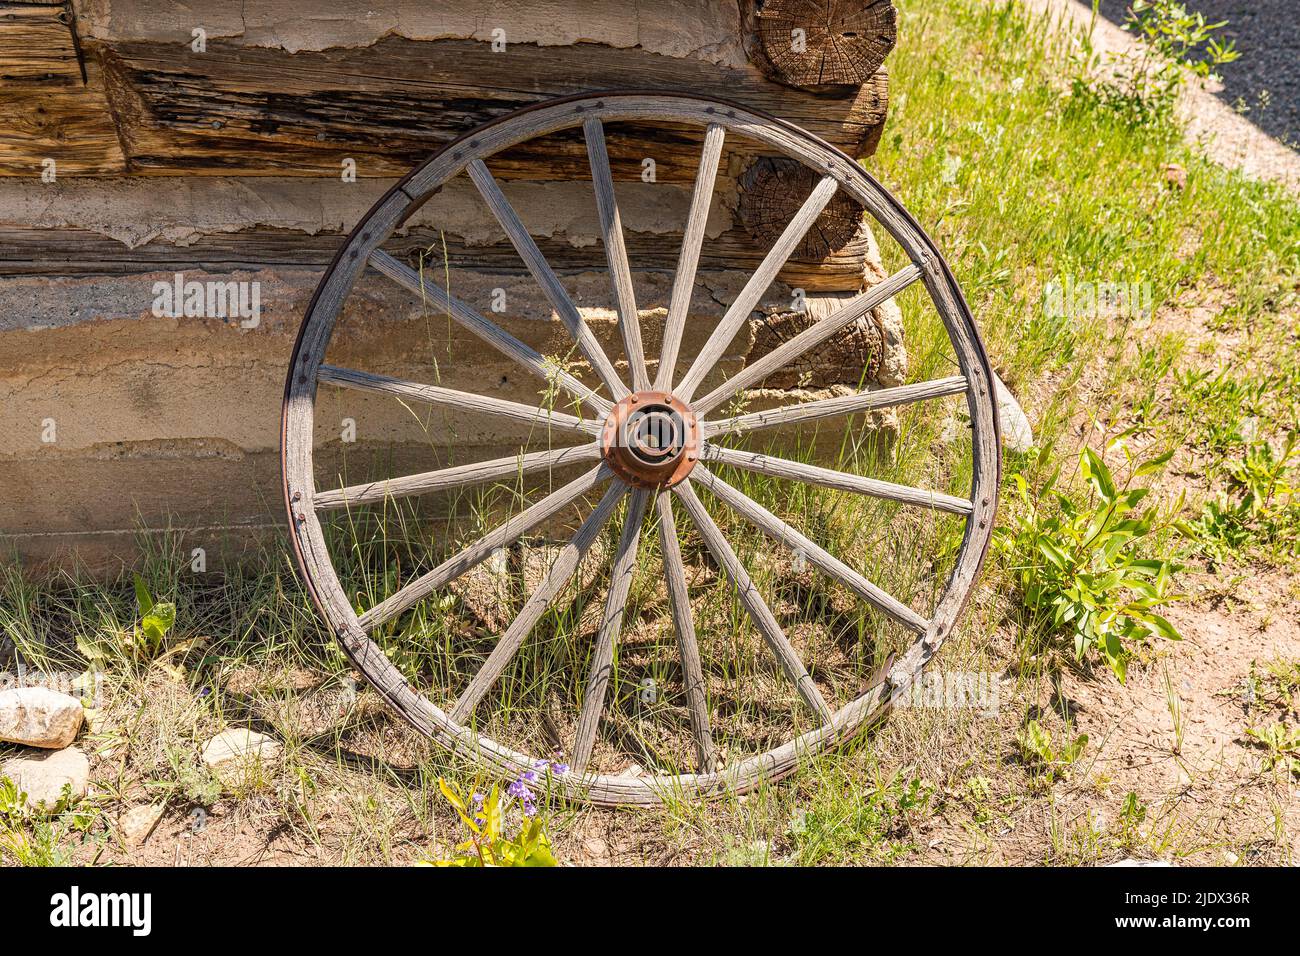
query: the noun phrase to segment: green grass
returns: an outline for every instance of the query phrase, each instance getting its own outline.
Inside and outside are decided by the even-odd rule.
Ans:
[[[1087,490],[1073,474],[1080,444],[1117,454],[1116,437],[1148,458],[1174,449],[1165,506],[1187,479],[1190,539],[1162,538],[1161,548],[1210,549],[1210,532],[1192,528],[1206,503],[1220,496],[1234,508],[1248,493],[1232,476],[1262,442],[1279,450],[1300,406],[1296,291],[1300,276],[1300,215],[1292,198],[1204,160],[1165,125],[1131,128],[1122,118],[1070,92],[1078,69],[1072,43],[1011,5],[959,0],[917,0],[903,5],[899,47],[889,60],[894,103],[879,153],[866,164],[933,235],[966,292],[997,371],[1030,408],[1041,451],[1006,461],[1035,496],[1060,469],[1056,489],[1081,501]],[[138,611],[130,580],[100,585],[74,573],[39,579],[5,571],[0,627],[33,668],[80,670],[87,665],[77,643],[104,648],[108,707],[90,743],[122,754],[101,786],[124,804],[154,794],[182,814],[192,805],[227,807],[344,863],[420,859],[458,837],[433,783],[443,775],[464,791],[481,782],[460,762],[416,742],[365,692],[321,732],[285,710],[294,673],[305,671],[319,688],[345,685],[349,666],[317,619],[280,546],[240,569],[194,576],[176,540],[152,537],[138,569],[152,594],[177,605],[167,672],[131,649]],[[614,814],[610,819],[678,861],[741,863],[907,862],[925,849],[917,829],[940,813],[957,815],[983,854],[1019,809],[1042,798],[1041,767],[1016,755],[1026,725],[1068,744],[1066,721],[1028,709],[1060,663],[1017,655],[1015,555],[993,556],[963,631],[943,651],[948,669],[1015,671],[1003,718],[991,722],[967,711],[905,711],[844,751],[819,757],[788,782],[706,807],[679,801],[654,814]],[[928,607],[953,558],[961,525],[952,518],[723,470],[726,480],[800,528],[896,595]],[[702,494],[828,691],[843,701],[907,635],[832,591]],[[689,769],[691,751],[652,527],[648,527],[609,703],[610,733],[641,766]],[[713,660],[717,739],[732,755],[782,741],[805,717],[695,537],[687,535],[697,619],[706,660]],[[329,532],[345,589],[360,608],[372,605],[481,530],[524,489],[506,482],[448,503],[433,531],[406,503],[338,519]],[[581,694],[605,579],[598,574],[556,603],[478,716],[485,729],[510,741],[545,738],[548,724],[571,719]],[[969,483],[969,441],[943,442],[947,404],[901,409],[896,442],[884,446],[862,422],[788,439],[783,454],[959,494]],[[378,634],[380,643],[407,676],[444,704],[491,648],[493,629],[474,623],[461,598],[427,602]],[[203,740],[232,720],[261,726],[287,741],[285,763],[246,792],[222,794],[195,759]],[[1065,280],[1150,283],[1156,312],[1151,320],[1052,316],[1043,306],[1045,286]],[[925,297],[914,288],[901,297],[910,382],[952,374],[952,351]],[[1269,525],[1253,519],[1221,560],[1290,567],[1291,494],[1275,488]],[[49,826],[14,817],[3,825],[0,862],[56,862],[75,855]],[[1053,812],[1041,858],[1090,863],[1108,851],[1092,820],[1064,821]],[[586,811],[549,801],[559,856],[579,851]],[[1211,346],[1191,349],[1177,319],[1198,314]],[[514,554],[504,605],[520,601],[524,555]],[[1285,668],[1263,685],[1279,696],[1295,688]],[[1185,188],[1165,181],[1168,163],[1186,169]],[[1163,833],[1181,832],[1178,819],[1162,817]],[[1021,506],[1004,494],[1004,522]],[[885,248],[886,266],[900,266],[898,250]],[[1233,344],[1220,360],[1213,336]],[[1289,465],[1278,481],[1296,483]]]

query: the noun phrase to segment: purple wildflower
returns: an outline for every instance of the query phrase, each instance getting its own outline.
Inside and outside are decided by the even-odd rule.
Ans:
[[[531,799],[532,795],[530,791],[522,778],[520,778],[508,785],[506,791],[509,796],[522,800],[527,799]]]

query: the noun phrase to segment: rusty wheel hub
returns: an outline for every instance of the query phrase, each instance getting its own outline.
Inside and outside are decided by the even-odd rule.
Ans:
[[[695,466],[699,454],[700,434],[696,417],[689,405],[667,392],[648,390],[630,394],[614,406],[607,418],[601,434],[602,457],[618,477],[632,486],[642,488],[669,488],[681,482]]]

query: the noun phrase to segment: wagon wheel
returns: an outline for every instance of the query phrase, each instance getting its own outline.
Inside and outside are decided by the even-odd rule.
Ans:
[[[575,731],[566,745],[571,769],[552,782],[570,798],[605,804],[656,804],[670,795],[703,796],[742,791],[789,772],[801,760],[846,739],[888,704],[892,691],[910,684],[949,634],[968,599],[990,539],[1001,462],[990,367],[969,309],[938,250],[904,208],[849,157],[789,123],[724,102],[689,96],[621,92],[551,101],[505,116],[458,138],[401,181],[357,225],[316,289],[293,354],[283,410],[283,481],[296,557],[313,601],[358,669],[413,726],[491,772],[512,775],[537,767],[536,758],[478,732],[475,712],[624,500],[626,505],[602,615],[592,644]],[[454,408],[579,436],[583,443],[327,491],[316,490],[313,467],[313,420],[319,383]],[[327,549],[320,513],[390,498],[428,494],[575,463],[591,465],[583,475],[546,495],[367,609],[354,608]],[[601,384],[590,386],[379,247],[423,201],[460,173],[468,174]],[[494,554],[586,498],[602,495],[450,706],[442,709],[417,691],[375,643],[374,633]],[[323,364],[342,305],[367,265],[426,301],[568,398],[575,414]],[[614,655],[644,529],[657,517],[662,560],[697,768],[692,773],[602,774],[588,769],[607,701]],[[962,539],[936,603],[924,614],[890,594],[717,475],[714,463],[787,481],[805,483],[964,517]],[[696,492],[701,488],[727,508],[731,520],[748,522],[914,636],[882,677],[833,710],[729,541]],[[630,381],[625,383],[495,181],[484,159],[526,141],[580,126],[585,139]],[[727,437],[949,396],[964,394],[972,428],[972,483],[968,499],[729,447]],[[703,128],[703,144],[654,380],[647,366],[604,137],[604,124],[623,121]],[[696,393],[819,213],[839,190],[864,207],[904,251],[910,263],[701,396]],[[718,760],[679,533],[691,526],[812,719],[778,746],[742,759]],[[819,181],[679,379],[674,378],[718,165],[727,137],[791,157],[815,171]],[[719,418],[727,403],[918,281],[925,287],[951,341],[959,375]]]

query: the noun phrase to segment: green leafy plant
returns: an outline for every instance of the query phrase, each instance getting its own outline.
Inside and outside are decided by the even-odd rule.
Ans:
[[[907,767],[872,785],[863,787],[857,782],[845,790],[828,788],[819,802],[798,816],[797,825],[790,828],[789,835],[798,865],[812,865],[853,861],[893,862],[916,847],[913,837],[916,828],[933,810],[935,787],[931,782],[913,774]]]
[[[1059,743],[1054,740],[1051,733],[1036,720],[1031,718],[1024,727],[1018,740],[1022,754],[1028,762],[1050,781],[1060,777],[1068,776],[1068,770],[1078,759],[1086,748],[1089,739],[1087,734],[1081,734],[1071,740],[1066,734],[1066,739]]]
[[[92,808],[81,806],[72,798],[70,786],[66,785],[55,807],[34,811],[29,808],[26,795],[10,777],[0,776],[0,865],[11,863],[22,866],[67,866],[73,864],[72,849],[63,840],[65,835],[74,834],[82,839],[89,835],[99,817],[99,812]]]
[[[1252,665],[1252,678],[1256,689],[1254,697],[1259,703],[1300,712],[1297,706],[1300,701],[1300,660],[1279,657],[1262,664],[1262,674],[1257,672],[1255,665]]]
[[[176,618],[176,609],[173,603],[155,601],[143,579],[137,573],[134,577],[134,587],[140,614],[139,622],[134,631],[136,646],[142,657],[150,658],[156,655],[163,647],[167,635],[174,625]]]
[[[1201,12],[1193,12],[1175,0],[1132,0],[1123,28],[1141,40],[1137,52],[1108,53],[1104,69],[1089,39],[1085,40],[1082,59],[1076,63],[1080,74],[1073,83],[1075,96],[1111,110],[1132,126],[1144,125],[1169,119],[1187,76],[1217,79],[1216,69],[1239,58],[1233,42],[1222,43],[1214,34],[1225,26],[1226,21],[1210,23]]]
[[[1300,727],[1289,727],[1280,722],[1263,727],[1247,728],[1246,734],[1265,748],[1262,770],[1268,771],[1280,767],[1292,774],[1300,776]]]
[[[1141,826],[1145,823],[1148,812],[1147,804],[1141,801],[1136,791],[1129,791],[1124,798],[1120,811],[1120,845],[1130,848],[1138,847],[1142,842],[1141,835]]]
[[[510,809],[517,803],[512,797],[503,800],[500,786],[494,786],[486,797],[481,794],[472,794],[467,798],[458,793],[441,777],[437,783],[445,799],[450,803],[469,832],[469,839],[457,845],[455,858],[427,862],[423,865],[464,867],[548,867],[557,865],[542,816],[525,814],[517,831],[512,837],[505,834]]]
[[[1157,507],[1135,511],[1150,493],[1148,488],[1120,488],[1098,453],[1086,448],[1080,456],[1080,472],[1092,493],[1087,505],[1078,505],[1068,496],[1054,491],[1055,475],[1049,479],[1038,500],[1031,496],[1027,480],[1019,474],[1013,476],[1023,508],[1008,527],[999,528],[994,540],[1020,586],[1032,634],[1069,636],[1079,661],[1096,651],[1123,682],[1134,644],[1155,637],[1180,640],[1178,630],[1155,609],[1176,600],[1170,581],[1182,567],[1170,557],[1144,557],[1155,534],[1163,527]],[[1136,466],[1132,479],[1148,475],[1163,467],[1170,456],[1165,454]],[[1055,500],[1045,505],[1041,502],[1050,494]]]
[[[1300,460],[1297,432],[1292,431],[1277,450],[1267,439],[1248,443],[1241,458],[1226,464],[1231,493],[1206,502],[1200,515],[1180,526],[1180,530],[1199,545],[1208,558],[1217,563],[1246,556],[1252,546],[1270,547],[1278,544],[1294,557],[1300,553],[1300,511],[1296,498],[1297,486],[1291,482],[1291,472]]]
[[[118,639],[110,641],[101,636],[82,635],[77,638],[78,650],[94,669],[108,667],[114,658],[136,662],[147,662],[156,659],[165,648],[166,640],[176,621],[176,607],[174,603],[155,600],[138,572],[134,577],[134,588],[138,610],[137,620],[127,629],[114,626],[110,632]]]

